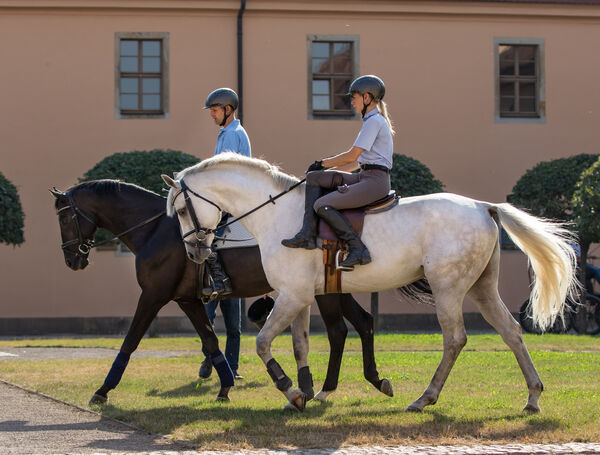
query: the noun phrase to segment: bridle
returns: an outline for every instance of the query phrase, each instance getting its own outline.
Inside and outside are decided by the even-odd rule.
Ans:
[[[132,231],[149,223],[159,218],[167,212],[164,210],[157,214],[141,222],[121,233],[109,239],[98,242],[95,242],[92,238],[84,239],[80,226],[79,215],[96,227],[97,227],[96,221],[91,218],[90,216],[86,215],[84,211],[77,207],[70,193],[65,193],[68,199],[69,205],[61,208],[57,210],[57,215],[64,210],[70,209],[72,213],[72,220],[74,221],[77,233],[77,238],[62,243],[61,248],[65,250],[72,245],[77,245],[77,250],[74,252],[77,256],[86,257],[93,248],[109,243]]]
[[[182,234],[182,238],[183,242],[193,247],[207,249],[211,248],[201,243],[211,234],[215,233],[217,229],[205,228],[200,225],[192,202],[190,198],[189,193],[207,202],[215,207],[219,210],[219,221],[221,220],[223,212],[219,205],[189,188],[183,179],[181,179],[181,191],[175,195],[173,199],[173,204],[178,194],[183,194],[186,208],[190,214],[194,229]],[[197,242],[192,242],[186,239],[193,233]]]
[[[304,178],[294,184],[289,188],[274,196],[269,195],[269,199],[263,203],[241,215],[232,219],[226,223],[221,225],[217,224],[216,228],[206,228],[201,226],[199,222],[189,194],[193,195],[216,207],[219,211],[219,220],[221,220],[223,212],[220,206],[216,203],[194,191],[187,185],[183,179],[180,180],[181,189],[173,196],[172,201],[173,207],[177,197],[183,193],[186,208],[188,211],[194,227],[195,228],[182,234],[182,238],[185,243],[193,247],[207,249],[211,248],[201,243],[211,234],[213,234],[238,221],[248,216],[266,205],[270,203],[275,204],[275,200],[286,194],[302,184],[306,179]],[[194,233],[197,242],[191,242],[185,239]]]
[[[75,224],[77,234],[77,238],[61,243],[61,249],[65,250],[72,245],[77,244],[77,251],[74,253],[78,256],[87,256],[92,248],[94,247],[94,243],[93,239],[84,239],[81,229],[78,215],[80,215],[86,220],[96,226],[96,222],[88,216],[80,209],[76,206],[70,193],[65,194],[68,199],[69,205],[57,210],[57,215],[64,210],[70,209],[72,213],[72,219]]]

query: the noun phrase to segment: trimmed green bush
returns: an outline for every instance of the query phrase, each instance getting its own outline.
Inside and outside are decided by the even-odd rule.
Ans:
[[[162,196],[167,195],[162,190],[165,186],[160,174],[172,176],[174,172],[180,171],[199,162],[199,158],[179,151],[155,149],[150,151],[134,151],[123,153],[116,153],[106,157],[85,173],[83,177],[78,180],[82,182],[103,179],[114,179],[138,185]],[[107,240],[119,233],[110,233],[104,229],[99,229],[94,237],[96,242]]]
[[[23,229],[24,225],[24,215],[16,187],[0,172],[0,242],[8,244],[17,245],[24,243]]]
[[[415,159],[401,154],[393,154],[393,164],[391,172],[391,185],[398,195],[404,197],[415,196],[436,193],[444,191],[444,187],[443,183],[435,178],[427,166]]]
[[[595,242],[600,242],[600,157],[587,169],[582,172],[580,180],[577,182],[571,203],[573,207],[573,218],[579,230],[582,244],[587,244]]]
[[[564,221],[572,221],[573,211],[572,199],[578,182],[583,171],[590,167],[598,158],[599,154],[581,154],[570,157],[541,162],[525,173],[518,181],[513,189],[513,194],[509,196],[509,202],[526,209],[536,216]]]
[[[105,158],[85,173],[83,177],[78,180],[81,182],[102,179],[116,179],[129,183],[133,183],[156,193],[165,196],[161,189],[165,187],[160,175],[165,174],[172,176],[174,172],[182,170],[199,162],[199,158],[179,151],[155,149],[150,151],[133,151],[125,153],[116,153]]]

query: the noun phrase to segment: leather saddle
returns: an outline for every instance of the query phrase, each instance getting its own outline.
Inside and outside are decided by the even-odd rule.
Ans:
[[[340,212],[349,222],[354,230],[359,236],[361,235],[364,222],[364,215],[384,212],[394,207],[399,202],[395,190],[391,190],[385,197],[365,206],[349,209],[340,210]],[[318,231],[318,238],[331,241],[339,241],[336,235],[327,223],[323,220],[319,218]]]
[[[341,267],[340,264],[346,248],[345,242],[339,240],[327,223],[320,219],[318,226],[318,245],[323,251],[324,277],[324,293],[342,293],[342,271],[352,271],[354,267]],[[391,190],[386,197],[365,206],[351,209],[341,210],[340,212],[349,222],[356,233],[361,236],[365,215],[384,212],[391,209],[398,204],[398,198],[394,190]]]

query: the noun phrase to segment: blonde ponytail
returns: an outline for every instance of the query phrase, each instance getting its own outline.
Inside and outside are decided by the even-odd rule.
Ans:
[[[391,119],[387,110],[387,106],[385,102],[379,99],[378,104],[378,109],[379,111],[386,121],[389,127],[391,134],[394,135],[395,133]]]

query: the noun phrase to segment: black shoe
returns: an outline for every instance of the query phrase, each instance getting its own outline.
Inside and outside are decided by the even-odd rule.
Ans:
[[[345,241],[349,248],[349,252],[345,260],[338,264],[342,267],[350,267],[358,264],[363,265],[367,264],[371,262],[371,258],[368,250],[350,224],[341,213],[329,206],[325,206],[318,209],[317,215],[323,219],[332,229],[340,240]]]
[[[208,297],[212,300],[232,293],[232,288],[230,280],[224,270],[216,252],[212,252],[207,258],[206,261],[209,273],[212,279],[212,286],[202,289],[202,294]]]
[[[316,247],[317,224],[318,220],[315,212],[313,206],[316,200],[320,197],[322,192],[321,187],[310,185],[306,185],[305,200],[305,211],[303,221],[303,225],[300,231],[292,238],[288,239],[284,239],[281,241],[282,245],[291,248],[315,249]]]
[[[234,377],[236,380],[240,380],[244,379],[242,375],[241,375],[236,371],[233,372]]]
[[[209,358],[205,358],[200,367],[199,372],[198,374],[201,379],[207,379],[211,376],[212,370],[212,363],[210,359]]]

